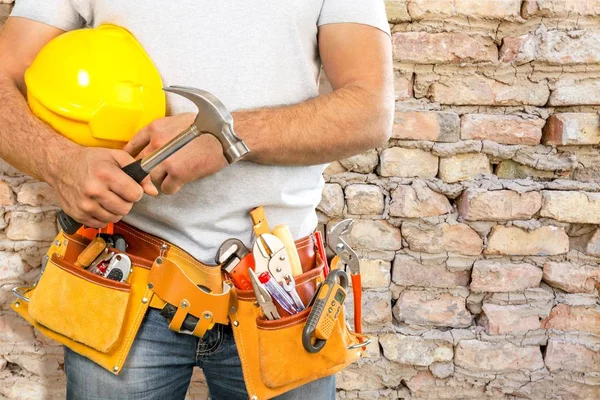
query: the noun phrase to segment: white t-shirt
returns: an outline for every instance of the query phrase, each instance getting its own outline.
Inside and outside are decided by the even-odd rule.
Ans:
[[[11,15],[28,18],[67,30],[110,23],[126,28],[137,38],[157,66],[165,85],[183,85],[207,90],[217,96],[230,111],[253,108],[295,104],[317,96],[320,61],[317,43],[318,27],[325,24],[348,22],[371,25],[389,33],[383,0],[227,0],[209,1],[189,0],[171,1],[95,0],[17,0]],[[228,238],[237,237],[250,246],[252,226],[248,212],[258,206],[264,206],[271,225],[288,224],[295,239],[304,236],[315,230],[317,222],[315,208],[320,201],[323,185],[322,173],[325,166],[274,166],[241,161],[212,176],[187,184],[178,194],[146,197],[136,205],[124,221],[181,247],[203,262],[212,263],[219,245]],[[167,97],[169,115],[196,110],[192,102],[170,93]]]

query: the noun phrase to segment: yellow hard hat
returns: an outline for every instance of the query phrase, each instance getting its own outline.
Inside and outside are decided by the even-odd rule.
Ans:
[[[165,99],[160,74],[143,48],[127,30],[113,25],[104,25],[97,28],[74,30],[58,36],[43,47],[25,74],[29,105],[34,115],[47,123],[60,133],[78,144],[86,146],[121,148],[143,127],[152,121],[165,116]]]

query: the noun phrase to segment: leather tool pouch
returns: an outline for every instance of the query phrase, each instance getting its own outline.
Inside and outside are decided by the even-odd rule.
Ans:
[[[228,281],[222,282],[220,268],[203,265],[194,260],[178,255],[173,247],[167,252],[165,257],[158,257],[153,264],[148,280],[148,285],[158,297],[155,301],[161,300],[168,303],[168,307],[174,311],[170,317],[169,328],[175,332],[192,334],[201,337],[217,323],[229,324],[228,315],[235,310],[235,291],[232,284]],[[193,331],[184,329],[184,321],[190,321],[190,316],[194,317]],[[207,286],[207,277],[209,273],[214,277],[212,287]],[[153,303],[153,307],[160,308]]]
[[[147,288],[150,261],[130,255],[132,262],[132,271],[127,282],[117,282],[94,274],[80,267],[75,266],[74,263],[89,241],[77,235],[68,236],[60,232],[47,252],[48,261],[37,285],[31,288],[21,288],[21,298],[13,302],[11,306],[20,315],[46,336],[68,347],[74,351],[92,360],[117,375],[121,369],[145,314],[153,292]]]
[[[242,366],[246,386],[251,399],[268,399],[320,378],[336,373],[360,357],[361,348],[350,348],[358,345],[360,339],[348,329],[344,312],[340,312],[334,331],[321,351],[317,353],[309,353],[304,350],[302,343],[302,332],[310,312],[310,308],[291,316],[278,307],[282,319],[268,320],[263,317],[260,309],[257,305],[253,291],[237,290],[238,305],[237,311],[230,316],[233,331]],[[323,279],[324,264],[317,254],[314,266],[303,266],[304,273],[296,277],[296,289],[304,304],[308,304],[316,289],[317,283]]]

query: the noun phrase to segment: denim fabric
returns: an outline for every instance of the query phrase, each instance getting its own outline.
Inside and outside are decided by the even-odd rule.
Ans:
[[[177,334],[169,330],[166,320],[154,309],[150,309],[147,314],[135,340],[125,366],[119,375],[115,375],[65,347],[65,369],[67,377],[67,400],[127,399],[138,400],[169,400],[184,399],[191,379],[193,367],[198,366],[202,368],[208,384],[211,400],[247,400],[248,396],[242,374],[241,365],[230,326],[217,325],[201,339],[188,335]],[[335,377],[331,376],[310,383],[277,397],[282,400],[306,399],[335,400]]]

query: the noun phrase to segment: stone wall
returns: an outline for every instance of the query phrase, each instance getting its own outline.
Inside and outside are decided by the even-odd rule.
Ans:
[[[360,254],[364,288],[364,329],[376,338],[364,358],[338,375],[339,398],[470,399],[600,399],[600,267],[600,117],[600,0],[386,0],[387,10],[393,33],[396,109],[393,137],[386,147],[333,163],[325,172],[326,185],[319,213],[322,225],[352,217],[356,222],[351,241]],[[9,311],[10,291],[15,284],[32,281],[38,272],[39,261],[55,232],[56,200],[47,185],[35,182],[0,162],[0,296],[0,396],[11,398],[64,398],[64,379],[61,350]],[[196,374],[188,398],[207,398],[201,374]],[[0,24],[11,6],[0,3]]]

